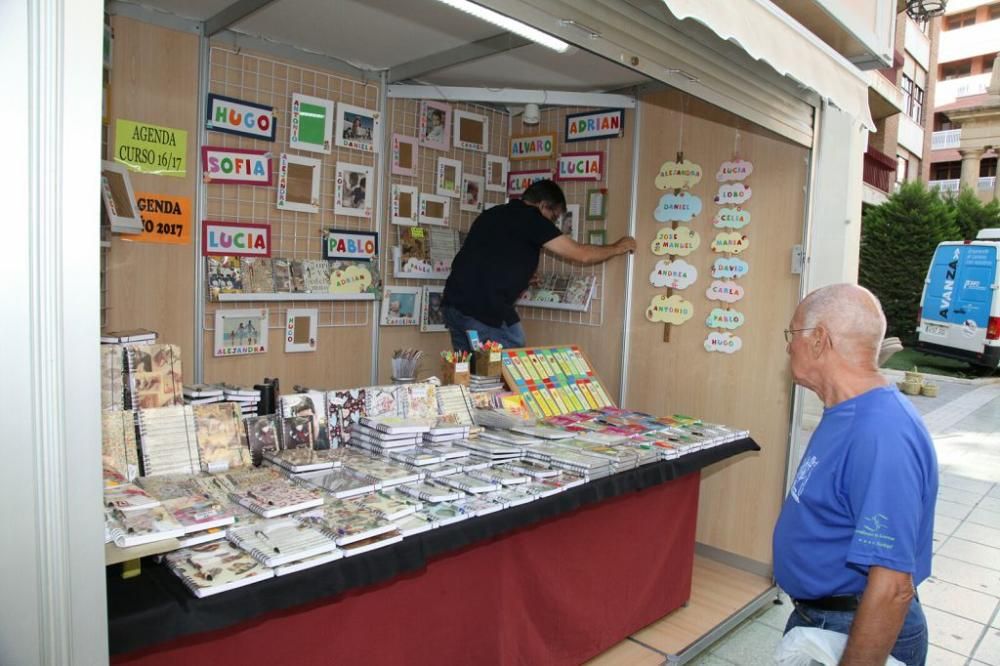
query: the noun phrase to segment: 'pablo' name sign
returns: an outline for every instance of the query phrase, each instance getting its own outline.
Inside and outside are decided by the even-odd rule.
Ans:
[[[378,234],[374,232],[349,231],[330,229],[326,233],[323,254],[325,259],[338,259],[373,260],[378,253]]]
[[[245,149],[202,146],[203,175],[206,182],[217,183],[255,185],[268,186],[272,184],[272,160],[268,152]]]
[[[276,123],[274,117],[273,107],[264,106],[228,97],[209,93],[208,97],[206,127],[210,130],[228,133],[271,141],[275,140]]]
[[[603,153],[599,151],[593,152],[562,153],[557,160],[556,180],[563,181],[601,181],[603,173]]]
[[[213,221],[205,220],[202,227],[202,255],[227,255],[261,257],[271,257],[271,247],[270,226],[265,224],[257,224]]]

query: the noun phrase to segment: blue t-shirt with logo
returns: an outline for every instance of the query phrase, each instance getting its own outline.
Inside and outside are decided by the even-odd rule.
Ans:
[[[827,409],[811,439],[779,517],[773,536],[775,581],[794,599],[816,599],[834,595],[861,594],[865,588],[868,568],[874,565],[912,574],[915,586],[930,575],[933,523],[938,484],[936,456],[931,439],[919,415],[907,399],[894,386],[876,388]]]

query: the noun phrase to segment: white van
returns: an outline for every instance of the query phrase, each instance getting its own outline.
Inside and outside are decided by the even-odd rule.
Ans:
[[[965,361],[978,366],[996,369],[1000,364],[1000,275],[998,271],[998,256],[1000,252],[1000,229],[983,229],[974,241],[943,242],[937,247],[928,271],[922,296],[919,320],[917,349],[933,354]]]

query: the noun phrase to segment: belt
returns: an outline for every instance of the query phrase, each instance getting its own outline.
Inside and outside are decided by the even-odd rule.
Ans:
[[[839,612],[851,612],[856,611],[860,603],[860,599],[859,595],[842,595],[838,596],[830,596],[817,599],[794,599],[792,603],[819,610]]]

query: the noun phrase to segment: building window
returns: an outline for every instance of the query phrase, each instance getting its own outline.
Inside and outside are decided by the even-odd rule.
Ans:
[[[942,162],[931,164],[931,180],[955,180],[961,177],[961,161],[953,161],[951,162]]]
[[[990,5],[988,12],[988,20],[993,20],[1000,19],[1000,3]]]
[[[982,56],[983,60],[983,67],[982,69],[984,73],[991,73],[996,57],[997,53]],[[997,4],[996,7],[1000,7],[1000,4]]]
[[[903,94],[904,109],[907,115],[918,124],[922,124],[924,117],[924,100],[925,92],[923,88],[918,85],[907,75],[903,74],[900,88]]]
[[[897,156],[896,183],[903,183],[907,181],[908,159],[902,156]]]
[[[973,25],[976,21],[976,9],[964,12],[945,17],[944,23],[944,30],[952,30]]]
[[[985,158],[980,161],[980,171],[979,176],[983,178],[988,177],[993,177],[997,176],[997,166],[998,160],[995,158]]]
[[[942,64],[939,69],[940,73],[939,80],[947,80],[964,77],[971,74],[972,66],[972,59],[968,59]]]

